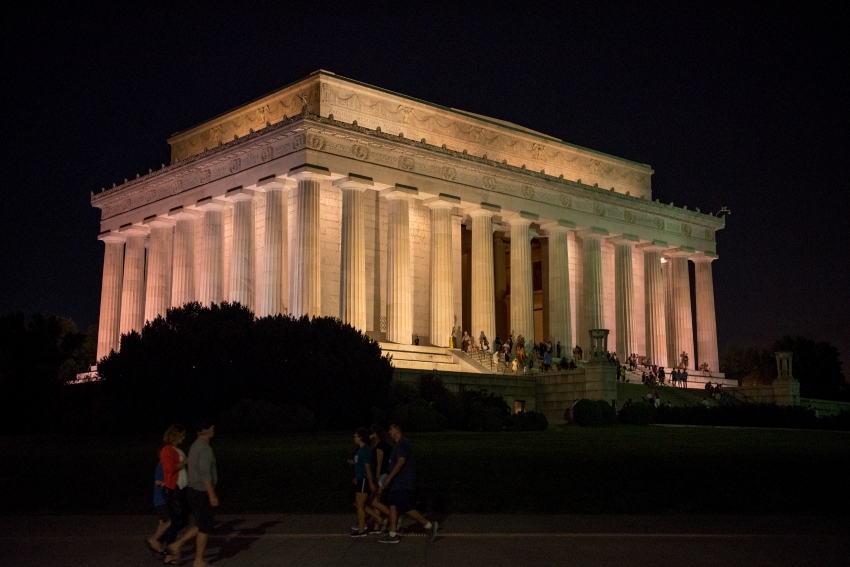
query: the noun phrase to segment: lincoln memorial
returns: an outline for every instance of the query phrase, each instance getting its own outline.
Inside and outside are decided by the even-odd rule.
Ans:
[[[119,337],[187,302],[239,302],[259,315],[334,316],[380,341],[386,350],[410,354],[393,358],[398,367],[469,371],[448,348],[453,327],[489,338],[524,335],[526,340],[560,342],[568,357],[577,344],[590,353],[590,329],[609,329],[608,348],[624,360],[632,352],[668,367],[681,364],[681,353],[688,353],[688,367],[719,369],[711,263],[717,259],[715,232],[724,227],[724,218],[652,199],[650,166],[586,149],[512,123],[408,97],[320,70],[302,80],[170,137],[171,163],[91,195],[92,205],[102,210],[100,239],[105,243],[97,359],[119,349]],[[694,263],[693,299],[689,263]]]

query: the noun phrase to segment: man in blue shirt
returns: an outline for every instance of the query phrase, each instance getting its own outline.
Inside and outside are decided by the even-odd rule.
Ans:
[[[389,429],[390,435],[395,443],[388,465],[390,471],[382,486],[389,486],[388,499],[390,514],[390,530],[389,534],[379,539],[379,543],[395,544],[400,542],[397,533],[399,513],[405,514],[416,521],[422,524],[429,533],[429,542],[434,542],[439,525],[436,521],[430,522],[418,511],[414,509],[414,499],[416,484],[415,462],[412,445],[403,435],[401,426],[397,423],[392,423]]]

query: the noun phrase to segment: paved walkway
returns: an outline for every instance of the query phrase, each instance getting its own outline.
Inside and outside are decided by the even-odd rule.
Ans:
[[[398,545],[379,545],[374,537],[352,540],[346,533],[354,517],[326,515],[242,515],[221,517],[210,545],[208,559],[218,567],[279,566],[479,566],[495,567],[512,566],[690,566],[848,565],[850,517],[803,517],[629,516],[562,516],[455,515],[442,518],[439,540],[429,545],[422,530],[411,530]],[[158,563],[143,542],[156,523],[154,516],[0,516],[0,565],[7,567],[76,565],[89,567],[154,566]]]

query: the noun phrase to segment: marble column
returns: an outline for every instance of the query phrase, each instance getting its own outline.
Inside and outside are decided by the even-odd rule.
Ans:
[[[459,203],[459,199],[440,196],[425,203],[431,210],[430,299],[430,343],[436,346],[448,347],[454,320],[453,268],[452,211]]]
[[[623,364],[631,354],[637,351],[634,315],[634,294],[632,248],[638,241],[638,237],[624,233],[621,237],[609,238],[608,242],[614,245],[615,253],[615,299],[616,321],[616,354]]]
[[[583,263],[583,279],[585,328],[589,331],[596,329],[605,329],[601,245],[601,239],[608,235],[607,231],[595,227],[577,232],[578,236],[582,239]],[[582,339],[586,341],[590,339],[586,338]]]
[[[175,220],[176,224],[174,231],[171,305],[173,307],[181,307],[188,303],[196,301],[195,278],[195,219],[201,216],[200,212],[181,208],[169,213],[169,217]]]
[[[495,338],[495,292],[493,250],[493,230],[492,215],[500,208],[491,206],[482,206],[469,212],[472,227],[471,252],[471,322],[470,335],[477,342],[482,331],[485,335],[491,344]]]
[[[575,227],[574,223],[563,220],[544,224],[540,227],[548,232],[548,273],[549,279],[548,286],[549,296],[548,300],[549,314],[549,339],[555,346],[559,341],[562,346],[562,353],[570,353],[572,349],[569,264],[568,235],[569,231]]]
[[[673,298],[673,288],[671,264],[668,258],[662,256],[662,277],[665,283],[665,314],[666,348],[668,365],[674,367],[678,365],[678,355],[676,349],[676,323],[674,315]]]
[[[503,341],[509,337],[507,305],[506,301],[507,295],[507,247],[503,233],[494,236],[493,242],[494,254],[494,265],[495,311],[496,334],[500,336]]]
[[[265,192],[266,197],[263,260],[262,302],[259,311],[259,317],[287,314],[288,262],[288,209],[289,191],[297,185],[297,181],[282,177],[271,176],[260,180],[257,184],[257,191]]]
[[[126,237],[123,280],[122,285],[122,299],[120,325],[120,331],[122,335],[135,331],[141,333],[144,326],[145,316],[145,261],[146,235],[149,230],[145,227],[131,226],[121,231]]]
[[[229,302],[238,303],[254,312],[256,308],[255,301],[255,228],[254,215],[256,192],[239,187],[227,192],[225,199],[233,204],[232,242],[230,271]]]
[[[326,169],[308,165],[304,165],[290,170],[290,176],[298,181],[295,199],[294,249],[290,252],[289,295],[289,305],[291,314],[297,317],[306,316],[310,317],[321,316],[321,247],[320,236],[321,218],[320,214],[321,192],[321,182],[329,177]]]
[[[340,188],[342,192],[341,255],[339,316],[342,322],[347,323],[356,329],[366,332],[366,305],[365,218],[363,200],[363,192],[374,187],[373,179],[354,175],[334,181],[334,185]]]
[[[174,234],[174,221],[170,219],[157,217],[143,223],[150,228],[147,275],[146,282],[145,321],[152,321],[159,316],[165,317],[167,310],[171,305],[173,248]]]
[[[121,300],[123,273],[125,237],[108,231],[98,237],[105,243],[104,262],[98,332],[97,355],[97,362],[108,355],[113,351],[119,351]]]
[[[670,259],[669,265],[671,273],[670,278],[673,287],[671,299],[672,315],[668,312],[668,316],[672,316],[675,327],[675,335],[673,344],[677,365],[683,352],[688,354],[688,369],[695,368],[696,359],[694,351],[694,340],[688,262],[688,257],[695,251],[683,247],[667,251],[667,255]]]
[[[198,203],[197,208],[203,212],[202,225],[202,241],[197,300],[204,306],[222,303],[224,299],[223,294],[224,266],[224,211],[227,207],[226,203],[221,201],[208,199]]]
[[[509,216],[511,241],[510,256],[511,283],[510,302],[510,323],[514,334],[515,342],[521,334],[529,347],[534,340],[533,281],[533,271],[531,241],[537,234],[530,227],[531,223],[537,220],[537,215],[523,212]]]
[[[645,355],[655,364],[664,367],[668,366],[667,353],[666,311],[666,282],[662,274],[661,261],[662,250],[667,247],[667,243],[662,241],[653,241],[637,246],[643,251],[644,257],[645,330],[646,340],[646,348]]]
[[[697,366],[707,363],[710,371],[715,372],[719,371],[719,359],[717,339],[712,269],[711,262],[717,258],[714,254],[707,252],[693,255],[689,258],[695,263],[695,296],[696,302]]]
[[[387,215],[388,226],[387,241],[387,341],[400,344],[411,344],[413,324],[412,317],[412,271],[410,261],[409,199],[413,195],[418,194],[418,190],[397,185],[395,188],[388,189],[380,193],[388,200]]]

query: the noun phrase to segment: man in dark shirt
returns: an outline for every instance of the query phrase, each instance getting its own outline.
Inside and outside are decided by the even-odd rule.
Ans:
[[[397,534],[399,512],[405,514],[423,525],[429,533],[429,542],[434,542],[439,525],[436,521],[430,522],[418,511],[414,509],[414,497],[416,485],[415,463],[412,445],[403,435],[401,426],[394,422],[390,427],[389,432],[395,444],[388,463],[389,473],[382,486],[389,486],[388,500],[390,515],[390,530],[389,534],[379,539],[380,543],[396,544],[400,541]]]

